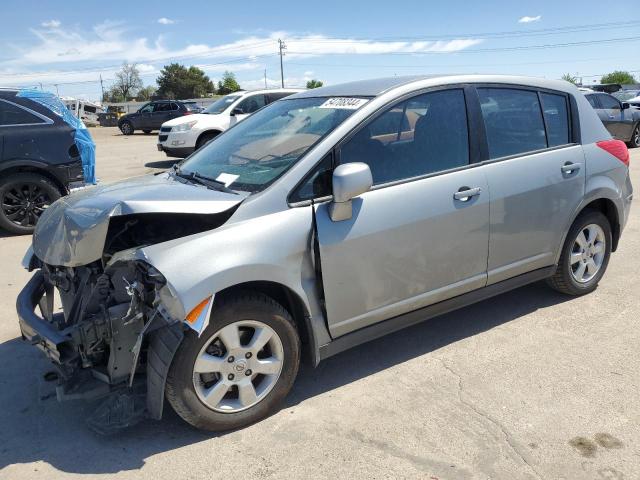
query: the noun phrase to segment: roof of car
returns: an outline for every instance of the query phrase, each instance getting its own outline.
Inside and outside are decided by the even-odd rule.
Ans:
[[[558,80],[552,80],[536,77],[500,75],[462,75],[442,74],[440,75],[429,75],[399,76],[357,81],[322,87],[316,89],[306,90],[291,97],[293,98],[330,97],[342,97],[346,96],[361,97],[375,97],[395,88],[410,84],[431,80],[434,85],[443,84],[441,85],[460,83],[499,83],[555,89],[565,91],[575,88],[567,82]]]

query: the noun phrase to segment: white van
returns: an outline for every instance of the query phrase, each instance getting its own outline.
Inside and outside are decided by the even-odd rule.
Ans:
[[[246,91],[234,92],[219,99],[210,105],[202,113],[175,118],[161,125],[157,147],[159,151],[164,151],[168,156],[184,158],[208,142],[227,129],[264,106],[275,101],[303,90],[304,89],[270,89],[266,90]]]
[[[61,97],[62,100],[65,105],[71,112],[75,116],[83,121],[88,126],[95,126],[99,125],[99,119],[98,114],[104,112],[102,106],[88,101],[65,97]]]

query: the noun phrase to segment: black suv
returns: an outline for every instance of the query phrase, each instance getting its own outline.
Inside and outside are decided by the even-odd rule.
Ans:
[[[162,100],[160,101],[153,101],[144,105],[136,112],[125,115],[119,119],[118,126],[124,135],[129,135],[133,134],[135,130],[141,130],[145,133],[151,133],[152,130],[159,130],[163,123],[177,117],[197,113],[201,109],[193,102],[184,102],[173,100]]]
[[[74,140],[75,130],[60,117],[35,101],[17,96],[17,90],[0,89],[0,227],[13,233],[24,234],[31,233],[41,213],[58,198],[67,194],[72,183],[82,184],[84,179],[80,154]]]

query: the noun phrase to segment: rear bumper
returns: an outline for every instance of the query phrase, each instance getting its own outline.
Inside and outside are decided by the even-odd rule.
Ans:
[[[44,352],[47,357],[55,363],[62,364],[69,360],[73,355],[73,350],[71,346],[71,338],[58,330],[50,323],[35,313],[35,308],[45,294],[45,285],[43,273],[37,271],[25,286],[18,296],[16,306],[21,333],[24,339]]]

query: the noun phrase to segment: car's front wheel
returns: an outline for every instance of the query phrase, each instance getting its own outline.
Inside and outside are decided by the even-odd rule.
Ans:
[[[268,296],[258,293],[245,292],[217,300],[211,314],[210,323],[199,338],[192,330],[187,333],[174,358],[167,378],[166,397],[174,409],[182,418],[195,427],[208,430],[219,431],[239,428],[255,422],[273,413],[291,389],[297,375],[300,358],[300,340],[293,320],[287,310]]]
[[[608,265],[611,251],[612,237],[611,226],[606,216],[598,211],[589,210],[580,214],[573,224],[566,238],[556,272],[548,281],[550,286],[560,292],[571,295],[583,295],[593,291],[604,274]]]
[[[119,127],[123,135],[132,135],[134,132],[134,128],[132,123],[128,121],[125,121],[121,123]]]

